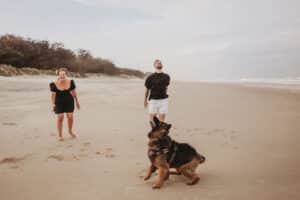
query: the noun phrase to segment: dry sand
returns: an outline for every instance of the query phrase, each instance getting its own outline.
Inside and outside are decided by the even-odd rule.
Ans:
[[[211,199],[232,200],[236,199],[251,200],[255,199],[292,200],[300,199],[300,93],[282,89],[270,89],[241,86],[237,84],[214,84],[173,82],[170,88],[170,111],[167,121],[173,124],[171,136],[178,141],[190,143],[206,156],[207,162],[197,169],[202,179],[197,186],[185,186],[186,178],[173,175],[161,190],[152,190],[151,186],[157,177],[145,182],[142,178],[149,164],[146,154],[147,132],[149,128],[146,111],[143,107],[144,86],[142,80],[111,79],[107,78],[95,79],[76,79],[82,109],[75,113],[75,131],[78,136],[76,140],[69,140],[65,130],[64,135],[66,139],[63,143],[56,140],[55,116],[50,110],[50,100],[48,84],[53,77],[20,77],[16,78],[0,78],[0,200],[36,200],[131,199],[177,199],[184,200]]]

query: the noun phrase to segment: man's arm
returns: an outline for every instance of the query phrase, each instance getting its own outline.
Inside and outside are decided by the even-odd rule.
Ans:
[[[168,87],[170,84],[170,77],[171,76],[167,75],[166,84],[166,94],[168,91]]]
[[[146,89],[144,101],[144,107],[146,108],[148,104],[148,98],[150,91],[147,87]]]
[[[145,81],[145,86],[146,88],[144,102],[144,107],[146,108],[148,105],[148,98],[150,93],[151,85],[151,75],[147,77]]]

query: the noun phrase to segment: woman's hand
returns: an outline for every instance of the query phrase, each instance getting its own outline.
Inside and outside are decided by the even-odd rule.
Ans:
[[[76,107],[79,111],[80,110],[80,106],[79,102],[76,102]]]
[[[53,102],[52,107],[52,111],[55,112],[55,104]]]

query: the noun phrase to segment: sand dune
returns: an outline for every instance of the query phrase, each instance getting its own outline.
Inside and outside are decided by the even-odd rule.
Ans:
[[[143,177],[149,164],[146,154],[147,134],[149,127],[147,120],[147,113],[143,107],[144,86],[142,80],[129,80],[114,78],[102,78],[76,79],[82,109],[75,113],[75,131],[78,136],[75,140],[68,137],[65,131],[65,142],[57,142],[55,123],[55,117],[50,108],[50,97],[48,84],[54,77],[13,77],[9,78],[0,78],[0,198],[6,200],[33,200],[37,199],[50,200],[115,199],[175,199],[186,200],[209,199],[260,199],[264,200],[299,199],[300,179],[299,135],[300,125],[300,93],[284,89],[271,89],[243,86],[236,84],[191,83],[173,82],[170,88],[170,113],[167,121],[173,124],[171,136],[178,141],[190,143],[206,156],[207,162],[198,168],[201,179],[197,186],[187,186],[185,178],[181,176],[172,176],[161,190],[152,190],[151,187],[157,177],[153,177],[147,182],[143,181]]]

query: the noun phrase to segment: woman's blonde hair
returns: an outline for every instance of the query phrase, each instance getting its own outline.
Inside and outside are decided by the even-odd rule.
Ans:
[[[56,75],[59,75],[59,72],[62,71],[64,71],[68,76],[68,69],[66,68],[62,68],[64,67],[57,69],[55,72]]]

